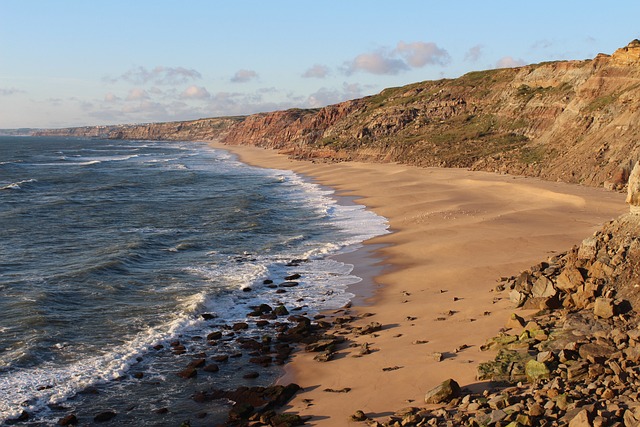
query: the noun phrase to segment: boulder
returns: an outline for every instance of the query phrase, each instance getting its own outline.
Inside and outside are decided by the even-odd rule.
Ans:
[[[525,366],[525,372],[527,379],[531,382],[536,382],[541,380],[550,378],[551,373],[549,369],[546,364],[532,359],[527,362]]]
[[[557,277],[556,282],[556,287],[561,290],[566,292],[575,290],[580,286],[584,284],[584,279],[580,271],[576,267],[570,266],[563,270],[561,274]]]
[[[443,403],[447,402],[460,395],[461,390],[459,384],[455,380],[451,379],[447,379],[439,385],[427,392],[424,399],[426,404],[434,404]]]
[[[636,215],[640,215],[640,163],[636,163],[629,177],[628,184],[627,196],[626,201],[630,206],[630,213]]]
[[[593,310],[594,310],[594,315],[598,317],[607,319],[613,317],[615,314],[615,307],[613,299],[600,297],[601,298],[596,298]]]
[[[556,294],[556,289],[555,289],[551,280],[544,276],[540,276],[533,285],[532,292],[533,297],[543,298],[547,298],[552,297]]]

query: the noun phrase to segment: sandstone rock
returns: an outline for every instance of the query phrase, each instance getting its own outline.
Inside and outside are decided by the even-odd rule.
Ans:
[[[553,285],[553,282],[548,278],[544,276],[540,276],[536,281],[533,286],[531,292],[533,297],[540,298],[547,298],[552,297],[556,294],[556,290]]]
[[[615,307],[613,299],[609,298],[596,298],[594,306],[594,315],[598,317],[607,319],[613,317],[615,314]]]
[[[578,259],[583,260],[587,260],[594,259],[597,253],[597,240],[592,237],[590,238],[584,239],[578,250]]]
[[[591,418],[590,413],[585,409],[579,412],[573,417],[569,423],[569,427],[592,427]]]
[[[630,206],[630,213],[636,215],[640,215],[640,162],[634,166],[629,177],[627,194],[626,201]]]
[[[454,398],[459,396],[461,391],[460,387],[456,381],[452,379],[447,379],[439,385],[427,392],[424,399],[426,404],[435,404],[447,402]]]
[[[566,292],[575,290],[575,289],[584,284],[584,279],[582,275],[578,269],[572,266],[571,266],[564,269],[561,274],[557,277],[556,282],[556,287],[561,290]]]
[[[527,379],[531,382],[535,382],[539,381],[543,379],[548,379],[551,373],[548,367],[543,363],[532,359],[527,362],[525,366],[525,372]]]

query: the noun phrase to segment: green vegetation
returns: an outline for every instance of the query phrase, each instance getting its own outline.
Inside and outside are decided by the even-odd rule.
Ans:
[[[540,145],[535,147],[526,147],[522,149],[520,159],[523,163],[528,164],[540,163],[544,160],[546,153],[546,149]]]
[[[597,98],[593,101],[587,106],[585,107],[584,111],[591,113],[604,108],[610,105],[616,101],[619,97],[620,93],[616,92],[611,94],[610,94]]]

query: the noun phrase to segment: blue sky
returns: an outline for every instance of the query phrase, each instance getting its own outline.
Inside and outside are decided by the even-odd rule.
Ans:
[[[598,52],[609,53],[640,36],[640,1],[607,2],[584,0],[493,1],[329,0],[316,1],[290,0],[167,1],[163,0],[0,0],[0,128],[35,127],[54,127],[181,120],[259,112],[296,107],[318,107],[379,92],[383,88],[427,80],[456,77],[470,71],[556,60],[593,58]]]

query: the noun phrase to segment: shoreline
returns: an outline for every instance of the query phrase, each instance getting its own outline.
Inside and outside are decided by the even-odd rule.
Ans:
[[[330,164],[293,160],[274,151],[248,146],[231,146],[208,142],[214,148],[225,150],[237,155],[242,162],[261,167],[292,170],[318,183],[335,189],[338,196],[345,196],[388,219],[391,233],[369,240],[357,252],[338,256],[341,261],[352,255],[353,273],[364,280],[356,285],[370,294],[355,298],[351,314],[373,311],[371,318],[353,320],[355,328],[376,321],[383,325],[382,330],[372,335],[348,334],[348,339],[359,346],[338,351],[336,360],[326,363],[316,362],[311,353],[297,352],[286,366],[281,382],[294,381],[304,389],[289,404],[286,411],[312,417],[310,425],[346,425],[351,414],[360,409],[372,418],[382,418],[403,407],[422,406],[424,393],[447,378],[453,378],[462,386],[477,391],[489,387],[488,382],[478,383],[475,378],[477,364],[494,358],[494,352],[480,352],[479,347],[502,328],[515,308],[506,294],[493,292],[497,281],[580,243],[602,224],[627,210],[623,195],[598,189],[526,178],[454,169],[420,168],[395,164],[346,163]],[[367,343],[373,352],[363,357],[353,357],[361,345]],[[325,389],[341,390],[349,387],[349,394],[324,392]],[[443,361],[436,361],[433,353],[442,353]]]

